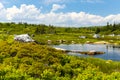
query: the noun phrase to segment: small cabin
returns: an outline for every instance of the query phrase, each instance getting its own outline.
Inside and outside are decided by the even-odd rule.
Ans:
[[[14,40],[22,42],[34,42],[36,40],[34,40],[27,34],[23,34],[19,35],[14,35]]]

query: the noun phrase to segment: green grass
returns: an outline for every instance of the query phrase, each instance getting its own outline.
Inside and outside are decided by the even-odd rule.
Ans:
[[[97,58],[92,58],[88,57],[86,58],[81,58],[81,59],[94,65],[97,67],[99,67],[100,71],[105,72],[103,73],[111,74],[113,72],[120,72],[120,62],[119,61],[105,60]]]
[[[94,39],[90,37],[89,39],[89,37],[84,39],[79,38],[80,35],[83,35],[81,33],[77,34],[79,33],[75,34],[77,33],[61,33],[59,34],[47,34],[35,35],[35,37],[33,37],[36,41],[46,44],[47,44],[47,41],[50,40],[52,41],[52,44],[60,44],[60,43],[56,41],[62,40],[65,40],[64,44],[71,44],[72,42],[77,43],[81,44],[79,43],[85,43],[87,41],[93,42],[100,41],[98,39]]]

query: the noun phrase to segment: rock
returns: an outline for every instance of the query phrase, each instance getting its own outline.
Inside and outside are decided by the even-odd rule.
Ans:
[[[100,35],[99,34],[95,34],[94,33],[93,38],[100,38]]]
[[[73,44],[75,44],[75,41],[70,42]]]
[[[95,50],[92,50],[87,53],[89,55],[94,55],[95,54]]]
[[[34,40],[27,34],[23,34],[19,35],[14,35],[14,40],[24,42],[34,42],[36,40]]]
[[[109,44],[109,42],[103,41],[99,41],[97,42],[93,43],[95,44]]]
[[[79,36],[79,38],[84,39],[87,37],[85,36]]]
[[[86,44],[92,44],[94,42],[86,41]]]
[[[47,41],[49,45],[50,44],[53,42],[50,40]]]
[[[85,51],[73,50],[67,50],[59,48],[55,48],[55,49],[64,51],[65,52],[79,53],[89,55],[95,55],[100,54],[104,54],[106,52],[102,52],[93,50],[89,51]]]
[[[90,51],[86,53],[89,55],[95,55],[100,54],[104,54],[104,52],[97,51],[93,50]]]
[[[68,41],[65,40],[58,40],[55,42],[64,43]]]

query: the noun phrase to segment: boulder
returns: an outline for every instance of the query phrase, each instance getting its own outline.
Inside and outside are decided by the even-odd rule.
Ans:
[[[19,35],[14,35],[14,40],[22,42],[34,42],[36,40],[34,40],[27,34],[23,34]]]

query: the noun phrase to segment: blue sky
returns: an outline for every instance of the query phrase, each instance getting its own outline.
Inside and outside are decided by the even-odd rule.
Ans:
[[[120,19],[120,0],[0,0],[0,22],[22,22],[20,21],[31,23],[40,24],[38,23],[46,24],[50,24],[58,26],[93,26],[105,25],[107,22],[114,23],[114,22],[119,23]]]

